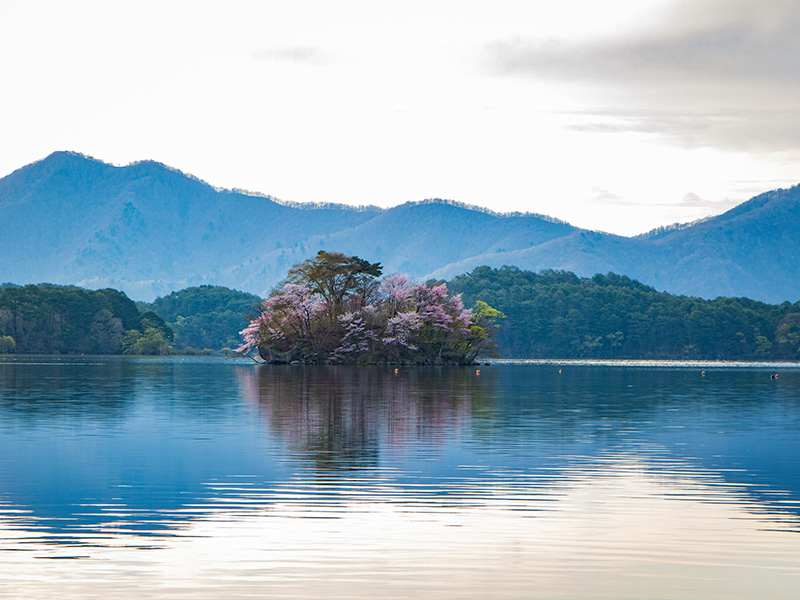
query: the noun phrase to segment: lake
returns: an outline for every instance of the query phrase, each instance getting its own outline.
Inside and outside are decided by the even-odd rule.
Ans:
[[[472,368],[270,366],[223,358],[28,357],[0,357],[0,598],[563,598],[666,599],[797,598],[800,587],[800,368],[796,365],[617,362],[499,362]]]

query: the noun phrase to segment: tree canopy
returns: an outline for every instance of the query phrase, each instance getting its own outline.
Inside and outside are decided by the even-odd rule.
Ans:
[[[720,298],[709,300],[660,292],[627,277],[611,273],[581,279],[571,272],[546,270],[536,273],[512,267],[493,268],[480,267],[449,282],[450,289],[462,293],[466,302],[484,301],[505,312],[509,324],[498,333],[497,342],[503,356],[528,358],[644,358],[750,360],[800,359],[800,303],[772,305],[743,298]]]
[[[173,333],[157,315],[141,315],[134,302],[123,293],[112,289],[90,290],[74,286],[63,286],[47,284],[23,286],[7,285],[0,286],[0,352],[33,353],[61,353],[112,354],[128,351],[134,337],[148,334],[152,343],[146,347],[140,345],[138,349],[147,351],[138,353],[165,353],[171,351],[166,342]]]
[[[800,360],[800,302],[772,305],[741,298],[704,299],[667,294],[613,272],[584,279],[565,271],[528,272],[511,266],[498,269],[482,267],[447,282],[415,283],[398,274],[380,279],[380,264],[335,253],[325,253],[302,264],[309,279],[296,279],[273,292],[266,302],[255,296],[217,286],[191,287],[137,307],[124,293],[112,289],[88,290],[73,286],[0,284],[0,353],[168,353],[174,347],[184,351],[233,347],[240,343],[237,333],[254,317],[245,331],[244,351],[257,351],[268,359],[313,362],[399,362],[423,364],[469,362],[496,349],[505,357],[536,358],[635,358],[756,360]],[[339,306],[334,310],[320,289]],[[497,331],[496,323],[505,314],[504,326]],[[337,282],[324,282],[325,277],[339,278]]]
[[[345,296],[352,302],[360,302],[365,306],[370,300],[375,288],[373,281],[383,273],[381,263],[373,263],[355,256],[347,256],[343,253],[320,250],[316,256],[293,266],[289,269],[286,280],[289,283],[307,287],[310,291],[323,299],[333,318],[337,317],[342,313]]]
[[[495,321],[503,316],[483,302],[473,310],[464,308],[460,295],[449,295],[446,284],[430,285],[413,283],[407,276],[395,275],[377,281],[382,272],[380,264],[337,253],[319,252],[317,256],[291,268],[284,286],[276,290],[261,306],[260,312],[242,332],[244,342],[238,350],[244,354],[255,350],[268,362],[357,363],[470,364],[477,356],[493,353]]]
[[[143,311],[151,311],[161,317],[175,334],[174,339],[169,341],[177,350],[189,353],[218,351],[237,347],[240,343],[239,332],[250,321],[248,316],[256,312],[263,299],[255,295],[221,286],[201,285],[180,290],[158,298],[152,304],[138,303],[139,309]]]

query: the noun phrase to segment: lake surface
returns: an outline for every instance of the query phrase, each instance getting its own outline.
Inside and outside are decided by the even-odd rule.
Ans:
[[[800,587],[800,369],[794,365],[749,365],[633,363],[500,363],[476,368],[408,368],[274,367],[227,359],[137,359],[114,357],[0,357],[0,598],[595,598],[666,599],[797,598]]]

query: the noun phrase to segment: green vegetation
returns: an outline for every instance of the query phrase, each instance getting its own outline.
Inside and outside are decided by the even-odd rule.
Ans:
[[[512,267],[499,268],[479,267],[469,274],[457,277],[449,283],[450,291],[462,293],[465,303],[484,301],[506,314],[507,320],[497,336],[498,345],[504,357],[557,358],[646,358],[752,360],[800,360],[800,302],[771,305],[743,298],[719,298],[711,300],[662,293],[627,277],[613,274],[582,278],[566,271],[543,271],[535,273]]]
[[[141,315],[134,302],[123,293],[112,289],[88,290],[74,286],[61,286],[49,284],[18,286],[7,284],[0,287],[0,353],[87,353],[112,354],[122,352],[149,354],[163,354],[171,351],[166,342],[173,334],[161,319],[148,319]],[[134,344],[136,336],[148,338],[150,344]]]
[[[503,357],[560,358],[632,358],[762,360],[800,360],[800,302],[771,305],[742,298],[704,299],[666,294],[615,273],[585,279],[565,271],[528,272],[511,266],[498,269],[480,267],[441,286],[441,281],[420,285],[396,275],[377,280],[381,265],[334,253],[324,253],[291,269],[288,286],[276,290],[263,306],[257,296],[217,286],[200,286],[177,291],[150,304],[136,304],[123,293],[109,288],[93,291],[73,286],[0,284],[0,353],[127,353],[131,354],[208,353],[239,346],[239,331],[248,328],[251,346],[266,356],[317,362],[465,362],[490,351],[495,340]],[[268,332],[277,325],[294,328],[280,340]],[[454,293],[460,293],[465,304],[475,308],[465,312]],[[493,339],[494,324],[505,314],[506,318]]]
[[[198,287],[190,287],[156,299],[152,304],[138,303],[139,309],[145,311],[144,319],[151,315],[157,317],[175,333],[174,339],[170,341],[177,351],[189,354],[214,352],[236,347],[240,344],[239,333],[247,324],[250,316],[256,313],[261,300],[258,296],[220,286],[203,285]]]
[[[170,354],[176,350],[185,353],[210,353],[239,345],[238,332],[245,327],[261,298],[219,286],[204,286],[186,289],[156,300],[153,304],[135,303],[123,293],[113,289],[89,290],[78,287],[47,284],[20,286],[4,283],[0,288],[0,354],[15,353],[141,354],[145,355]]]
[[[471,364],[477,356],[493,352],[494,321],[503,315],[483,303],[477,306],[475,311],[465,310],[460,297],[448,295],[446,284],[430,286],[412,283],[407,276],[393,275],[377,281],[383,270],[380,264],[335,252],[319,251],[316,256],[294,266],[289,270],[286,284],[273,292],[261,306],[260,312],[242,333],[244,343],[236,350],[246,354],[256,350],[264,361],[275,363],[342,363]]]
[[[15,352],[16,344],[14,338],[8,335],[0,336],[0,354],[6,354]]]

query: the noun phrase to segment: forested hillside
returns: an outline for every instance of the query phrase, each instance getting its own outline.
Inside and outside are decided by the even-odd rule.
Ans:
[[[121,352],[135,354],[163,354],[171,351],[167,343],[172,338],[172,333],[161,318],[152,313],[141,314],[134,303],[123,293],[113,289],[89,290],[73,286],[60,286],[48,284],[22,286],[3,284],[0,288],[0,353],[46,353],[113,354]]]
[[[662,293],[627,277],[611,274],[580,278],[571,272],[555,271],[529,272],[513,267],[492,268],[481,266],[469,274],[455,278],[447,284],[452,291],[462,293],[465,306],[481,300],[507,315],[496,338],[503,357],[558,358],[649,358],[754,360],[763,359],[800,359],[800,303],[772,305],[741,298],[721,298],[710,300]]]
[[[220,285],[264,296],[279,282],[287,269],[322,250],[342,252],[381,262],[385,270],[418,279],[448,280],[482,266],[512,265],[535,272],[545,269],[567,270],[586,277],[609,272],[624,274],[663,291],[704,297],[743,296],[769,302],[798,301],[800,292],[800,187],[766,192],[721,215],[681,227],[667,227],[633,238],[584,230],[545,216],[532,214],[502,214],[445,200],[421,199],[390,208],[290,203],[267,196],[217,189],[196,178],[150,160],[119,168],[75,153],[59,152],[0,178],[0,281],[31,283],[46,281],[85,287],[118,289],[144,302],[190,286]]]
[[[634,358],[760,360],[800,360],[800,303],[773,305],[741,298],[720,298],[712,300],[666,294],[622,275],[608,274],[585,279],[564,271],[529,272],[513,267],[482,267],[448,282],[449,291],[462,294],[466,307],[480,300],[506,314],[496,337],[501,357],[540,358]],[[216,286],[188,288],[156,300],[153,304],[136,304],[119,291],[108,289],[92,291],[72,286],[39,285],[19,286],[7,284],[0,286],[0,353],[121,353],[150,354],[175,350],[186,352],[232,348],[242,342],[238,332],[244,328],[261,298],[247,293]]]
[[[94,288],[113,287],[145,302],[190,286],[221,285],[263,295],[279,282],[288,268],[326,248],[373,258],[387,269],[419,278],[449,263],[481,253],[525,248],[575,231],[573,226],[534,215],[506,216],[442,201],[412,203],[388,209],[324,205],[297,205],[262,196],[217,189],[193,177],[150,160],[119,168],[75,153],[58,152],[0,179],[0,238],[4,244],[0,259],[0,280],[28,283],[44,281]]]
[[[235,348],[241,344],[239,333],[247,324],[256,311],[261,300],[258,296],[220,286],[203,285],[184,289],[156,299],[152,304],[137,303],[142,310],[151,310],[164,319],[175,333],[173,345],[178,350],[190,353],[197,351],[218,351],[224,348]]]

